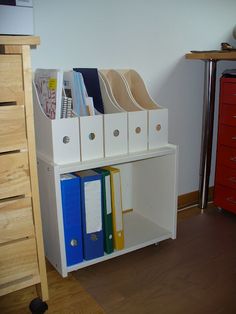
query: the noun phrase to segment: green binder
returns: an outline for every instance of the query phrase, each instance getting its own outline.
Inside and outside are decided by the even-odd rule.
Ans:
[[[113,230],[112,217],[111,196],[110,171],[104,169],[98,168],[99,169],[94,169],[96,172],[102,175],[102,208],[103,216],[102,214],[103,222],[104,242],[104,251],[108,254],[113,252]]]

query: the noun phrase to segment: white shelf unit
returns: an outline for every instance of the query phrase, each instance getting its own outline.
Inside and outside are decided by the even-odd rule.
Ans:
[[[148,150],[141,152],[94,160],[61,164],[56,164],[49,160],[38,152],[38,158],[39,182],[46,256],[50,262],[64,278],[70,272],[121,255],[170,238],[175,239],[176,235],[177,199],[177,170],[178,148],[174,145],[168,144],[153,150]],[[112,165],[120,169],[121,173],[122,188],[122,192],[125,244],[125,248],[92,260],[82,262],[67,268],[64,241],[63,219],[60,186],[60,175],[71,172],[101,167],[108,165]]]

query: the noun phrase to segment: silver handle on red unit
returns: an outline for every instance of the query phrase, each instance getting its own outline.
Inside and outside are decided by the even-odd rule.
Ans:
[[[233,197],[227,197],[226,199],[227,201],[232,203],[235,204],[236,204],[236,200],[233,199]]]
[[[236,183],[236,177],[231,177],[227,179],[230,181]]]

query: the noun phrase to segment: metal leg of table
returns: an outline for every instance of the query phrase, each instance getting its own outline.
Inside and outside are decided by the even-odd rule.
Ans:
[[[201,156],[200,169],[199,192],[199,208],[203,209],[207,207],[208,199],[209,180],[210,176],[211,165],[212,143],[213,130],[214,112],[215,96],[216,74],[216,60],[207,60],[205,63],[204,101],[203,108],[202,133]]]

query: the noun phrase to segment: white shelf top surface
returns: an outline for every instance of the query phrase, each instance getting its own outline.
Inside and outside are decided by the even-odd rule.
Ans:
[[[119,164],[151,158],[161,156],[172,154],[176,153],[176,146],[171,144],[167,144],[156,149],[141,151],[141,152],[125,154],[126,155],[119,155],[111,157],[104,157],[104,158],[85,161],[76,162],[61,164],[56,164],[52,162],[54,161],[49,160],[44,156],[40,153],[38,153],[38,158],[39,158],[53,166],[58,168],[59,173],[65,173],[83,170],[100,167],[111,165]]]

